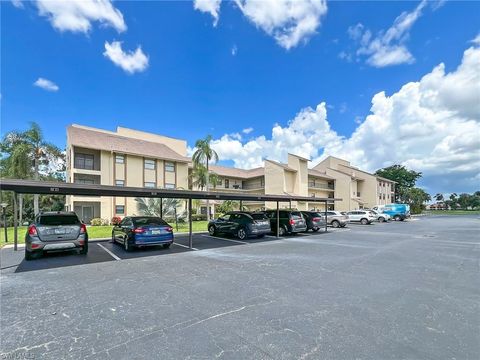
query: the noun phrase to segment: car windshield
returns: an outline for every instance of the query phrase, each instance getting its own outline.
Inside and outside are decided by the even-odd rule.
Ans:
[[[51,214],[53,215],[44,215],[40,216],[39,220],[39,224],[48,226],[55,225],[75,225],[80,224],[80,220],[77,216],[73,214],[69,215],[55,215]]]
[[[267,219],[266,215],[262,213],[252,213],[254,214],[250,214],[254,220],[263,220]]]
[[[156,226],[167,225],[167,224],[163,219],[156,217],[147,217],[145,218],[134,218],[133,221],[135,226]]]

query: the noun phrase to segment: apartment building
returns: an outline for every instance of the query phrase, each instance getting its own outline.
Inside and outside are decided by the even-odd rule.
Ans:
[[[135,187],[200,190],[192,186],[189,175],[193,168],[191,158],[187,156],[187,141],[117,126],[116,132],[73,124],[67,128],[67,182]],[[218,183],[210,185],[210,191],[257,194],[292,195],[326,198],[342,198],[339,202],[329,205],[330,209],[346,211],[393,202],[394,182],[381,178],[352,166],[348,161],[332,157],[327,158],[312,169],[308,168],[309,160],[293,154],[288,154],[287,164],[265,159],[264,166],[249,170],[215,165],[210,165],[210,170],[218,175]],[[67,196],[66,203],[68,210],[74,210],[87,223],[93,218],[110,219],[115,216],[140,215],[137,202],[134,198],[116,197],[105,197]],[[324,203],[291,202],[279,204],[283,208],[295,208],[301,210],[324,210]],[[250,202],[243,202],[242,206],[250,210],[256,210],[276,207],[276,203]],[[211,201],[211,213],[215,213],[216,201]],[[206,213],[206,204],[202,201],[201,206],[202,212]]]
[[[115,132],[77,125],[72,125],[67,128],[67,169],[66,176],[67,182],[120,186],[158,188],[181,188],[188,189],[188,165],[191,159],[187,157],[187,146],[186,141],[130,129],[119,126]],[[137,204],[134,198],[118,197],[101,197],[67,196],[66,203],[67,208],[76,212],[86,223],[93,218],[111,219],[114,215],[121,217],[138,213]]]
[[[384,205],[394,202],[394,196],[395,182],[364,171],[352,166],[349,161],[330,156],[315,166],[313,170],[322,171],[335,179],[336,186],[335,191],[335,197],[343,199],[335,203],[335,209],[341,211],[347,211],[364,208],[371,208],[377,205]]]

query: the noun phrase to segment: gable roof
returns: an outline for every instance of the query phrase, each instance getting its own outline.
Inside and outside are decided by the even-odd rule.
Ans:
[[[190,158],[182,156],[164,144],[126,137],[107,131],[99,131],[92,129],[72,125],[67,128],[67,134],[71,145],[92,149],[110,151],[147,157],[178,161],[179,162],[189,162]]]
[[[316,170],[312,169],[308,169],[308,175],[309,175],[322,178],[329,179],[335,179],[334,177],[330,176],[323,172]]]
[[[273,160],[270,160],[266,159],[265,162],[269,162],[281,167],[288,171],[295,172],[297,172],[297,170],[290,167],[286,164],[281,163]]]

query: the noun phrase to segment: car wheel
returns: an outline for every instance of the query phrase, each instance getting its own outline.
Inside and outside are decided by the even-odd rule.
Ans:
[[[284,227],[282,225],[279,229],[279,236],[283,236],[287,233]]]
[[[360,221],[362,225],[366,225],[370,222],[366,219],[365,218],[361,219],[361,221]]]
[[[264,238],[265,236],[265,234],[260,234],[262,235],[257,235],[257,238],[261,239],[259,238]]]
[[[333,220],[331,224],[333,226],[331,227],[337,228],[341,225],[340,224],[337,220]]]
[[[318,232],[320,228],[316,227],[315,227],[311,230],[314,232]]]
[[[115,244],[116,243],[114,234],[112,231],[112,237],[111,242]]]
[[[86,255],[88,252],[88,242],[85,242],[84,246],[82,248],[79,252],[81,255]]]
[[[401,219],[402,218],[398,215],[395,215],[394,218],[395,221],[400,221]]]
[[[41,251],[33,252],[29,252],[25,247],[25,260],[29,261],[32,260],[38,259],[42,255]]]
[[[208,231],[211,236],[215,236],[216,235],[216,231],[215,226],[211,225],[208,229]]]
[[[380,221],[382,223],[386,221],[384,217],[379,217],[378,221],[379,219],[379,223]]]
[[[240,240],[244,240],[247,236],[246,230],[243,228],[239,228],[237,232],[237,236]]]
[[[162,244],[163,248],[167,249],[170,248],[171,244],[163,244],[163,246]]]

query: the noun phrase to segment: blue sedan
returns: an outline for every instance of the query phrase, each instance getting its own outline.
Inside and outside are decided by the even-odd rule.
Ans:
[[[122,244],[126,251],[130,251],[136,247],[154,246],[161,245],[165,248],[169,248],[174,241],[173,228],[160,217],[126,217],[117,225],[113,227],[112,234],[112,241]]]

